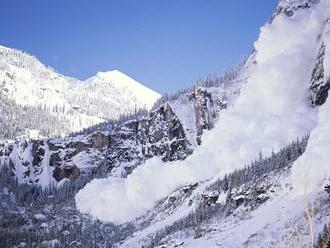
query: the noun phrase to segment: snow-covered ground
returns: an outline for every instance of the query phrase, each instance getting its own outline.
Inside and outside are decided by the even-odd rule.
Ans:
[[[273,186],[266,194],[270,199],[253,211],[250,211],[248,206],[241,205],[235,212],[227,217],[223,216],[215,216],[205,223],[201,225],[201,229],[204,230],[204,234],[196,238],[189,229],[182,229],[163,238],[160,247],[165,247],[169,248],[180,247],[194,248],[207,247],[229,248],[230,247],[256,247],[260,248],[277,247],[281,248],[292,247],[307,247],[312,241],[315,245],[317,236],[321,232],[324,225],[330,222],[328,197],[325,192],[312,195],[307,195],[297,196],[292,186],[291,174],[287,172],[275,173],[267,179],[271,181],[265,183]],[[117,247],[125,248],[136,247],[141,247],[149,237],[167,226],[171,226],[176,221],[186,216],[194,207],[187,207],[184,203],[182,206],[169,217],[155,223],[151,223],[148,227],[137,232]],[[312,211],[312,217],[313,237],[309,228],[309,221],[306,215],[307,211]]]

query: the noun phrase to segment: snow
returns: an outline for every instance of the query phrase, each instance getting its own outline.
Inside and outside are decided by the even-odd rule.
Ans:
[[[320,31],[329,11],[329,5],[325,0],[318,6],[298,12],[290,18],[284,15],[277,16],[271,24],[266,24],[262,29],[258,40],[255,44],[257,65],[252,71],[247,83],[243,88],[239,97],[232,107],[222,115],[215,128],[203,136],[203,145],[195,150],[194,154],[189,157],[184,161],[176,161],[166,165],[156,158],[148,160],[144,165],[137,168],[124,180],[116,180],[112,178],[92,181],[76,195],[77,208],[84,213],[89,213],[100,220],[121,223],[133,220],[152,208],[160,200],[168,195],[179,186],[211,178],[215,175],[221,176],[245,165],[257,157],[258,152],[262,150],[264,155],[270,154],[272,150],[276,151],[293,140],[310,132],[317,124],[317,110],[310,108],[308,102],[308,90],[313,63],[317,53],[317,37]]]
[[[201,225],[200,228],[205,231],[205,236],[195,239],[189,229],[181,229],[176,233],[167,235],[162,244],[167,247],[176,247],[171,245],[171,241],[179,239],[180,243],[184,243],[182,247],[196,248],[203,247],[221,247],[225,248],[238,247],[291,247],[293,241],[297,240],[296,247],[308,247],[307,244],[310,240],[308,229],[308,224],[305,214],[306,210],[305,205],[306,199],[310,207],[314,206],[314,236],[315,240],[319,233],[323,230],[323,225],[330,222],[328,198],[327,194],[324,192],[320,194],[307,196],[297,196],[294,192],[291,183],[291,177],[286,173],[276,175],[272,175],[269,182],[274,188],[265,194],[270,197],[268,201],[252,211],[247,207],[242,206],[236,209],[232,215],[220,217],[216,214],[213,218]],[[140,247],[147,237],[166,227],[173,225],[174,222],[186,216],[191,211],[197,208],[192,206],[188,207],[185,202],[168,217],[163,215],[164,218],[155,223],[151,221],[147,228],[137,231],[118,247],[126,248],[133,247]],[[218,198],[225,198],[225,194],[222,193]],[[148,221],[148,215],[142,218]]]
[[[73,157],[72,156],[72,161],[75,166],[80,170],[87,169],[95,167],[99,166],[97,165],[99,164],[95,163],[95,160],[100,157],[103,157],[101,152],[98,150],[94,148],[92,148],[85,151],[79,152],[78,154]]]
[[[222,220],[218,223],[212,223],[212,232],[208,233],[203,237],[199,239],[195,239],[191,237],[187,238],[183,236],[181,240],[185,244],[181,247],[197,248],[206,247],[220,247],[224,248],[239,247],[275,247],[279,248],[294,247],[310,247],[307,245],[310,240],[307,221],[304,216],[305,211],[304,206],[304,199],[300,197],[290,198],[291,194],[287,191],[283,191],[279,196],[271,200],[259,208],[250,215],[239,221],[234,219]],[[316,215],[315,225],[322,227],[329,220],[329,216],[321,218],[323,212]],[[315,232],[313,237],[317,238],[317,232]],[[122,247],[126,247],[124,244]]]
[[[18,145],[13,145],[13,150],[10,154],[10,160],[16,165],[15,168],[15,176],[20,183],[26,182],[26,177],[25,179],[24,174],[28,169],[27,167],[23,165],[23,162],[25,162],[29,165],[33,162],[33,158],[31,154],[32,144],[28,144],[27,148],[25,149],[21,146],[23,145],[19,143]],[[35,179],[34,174],[32,172],[30,176],[31,180]]]
[[[318,117],[318,126],[311,132],[309,141],[305,152],[296,162],[293,168],[292,177],[294,184],[296,194],[301,195],[309,194],[323,189],[326,179],[330,179],[330,167],[328,162],[329,158],[328,154],[330,150],[330,102],[329,99],[319,108]],[[326,82],[330,80],[330,52],[329,48],[330,40],[330,29],[329,20],[328,18],[324,25],[323,37],[322,35],[321,40],[326,45],[325,50],[325,54],[323,63],[324,69],[324,81]],[[325,10],[329,10],[330,6],[330,2],[326,6]]]
[[[186,133],[187,140],[191,143],[193,147],[197,147],[196,136],[197,138],[196,129],[196,122],[195,115],[193,107],[193,104],[189,103],[189,98],[185,95],[181,96],[180,96],[177,100],[172,103],[170,103],[170,105],[173,111],[178,117]]]
[[[330,41],[330,19],[328,19],[325,25],[324,35],[323,40],[324,38],[324,43],[327,45],[325,49],[325,53],[324,64],[324,75],[326,79],[329,79],[330,77],[330,51],[329,47]]]
[[[46,188],[50,186],[51,185],[55,185],[56,183],[56,181],[53,176],[53,172],[55,168],[50,166],[49,164],[50,162],[50,151],[47,142],[43,142],[46,144],[43,146],[44,152],[45,150],[44,157],[44,158],[42,162],[42,166],[41,173],[38,178],[39,178],[38,183],[42,188]]]
[[[49,112],[60,120],[67,121],[67,130],[60,130],[62,135],[68,132],[80,131],[82,129],[112,118],[117,118],[123,114],[133,113],[135,109],[144,108],[150,109],[155,102],[161,95],[146,87],[118,70],[114,70],[106,72],[99,72],[95,76],[83,81],[77,79],[64,76],[45,66],[36,58],[18,50],[0,46],[0,92],[4,94],[9,98],[14,100],[18,104],[24,106],[33,106]]]
[[[117,70],[111,70],[113,71],[102,72],[98,72],[95,77],[85,80],[88,82],[95,80],[99,80],[113,84],[114,88],[118,89],[121,93],[127,92],[131,92],[132,96],[136,97],[139,102],[144,103],[147,109],[151,109],[156,100],[160,98],[160,94],[152,90],[141,84],[135,80],[129,77],[123,73]]]
[[[309,141],[305,152],[296,162],[292,170],[292,177],[296,194],[301,195],[309,194],[318,191],[323,190],[327,179],[330,179],[330,168],[329,161],[330,141],[330,101],[328,100],[324,105],[320,107],[319,114],[319,123],[317,127],[311,132]]]
[[[35,214],[34,217],[36,220],[41,221],[45,221],[47,219],[45,215],[43,214]]]

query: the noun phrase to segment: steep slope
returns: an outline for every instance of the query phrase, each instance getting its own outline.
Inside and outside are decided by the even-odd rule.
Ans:
[[[136,169],[125,180],[106,179],[93,181],[76,195],[77,208],[84,213],[89,213],[101,220],[119,223],[132,222],[146,229],[136,233],[132,243],[128,242],[126,247],[144,246],[147,235],[162,227],[169,226],[187,216],[191,210],[199,209],[200,205],[191,204],[189,200],[185,201],[179,198],[179,205],[177,209],[169,205],[168,216],[159,211],[158,204],[164,200],[175,201],[175,197],[170,199],[172,193],[187,185],[194,190],[194,197],[204,194],[206,189],[216,180],[237,169],[243,168],[247,164],[257,158],[260,151],[265,155],[269,156],[294,140],[311,132],[311,137],[305,153],[292,166],[292,173],[278,179],[278,183],[283,189],[278,189],[278,195],[274,196],[272,204],[265,204],[262,210],[251,213],[251,222],[237,218],[228,226],[225,219],[221,228],[214,231],[218,236],[210,234],[201,240],[193,241],[203,236],[192,237],[188,230],[179,229],[179,234],[184,236],[185,241],[176,243],[160,243],[167,247],[214,247],[258,247],[258,243],[265,247],[270,247],[276,241],[264,239],[261,244],[257,241],[266,235],[274,234],[278,240],[278,247],[287,247],[288,243],[283,237],[291,230],[284,228],[286,222],[266,214],[274,205],[278,213],[286,215],[290,224],[307,214],[309,219],[311,211],[308,202],[315,202],[315,228],[304,226],[304,232],[310,231],[313,238],[329,219],[327,215],[329,208],[327,196],[323,190],[330,173],[327,156],[329,144],[329,105],[327,100],[329,85],[329,64],[327,46],[329,12],[330,6],[328,1],[290,1],[281,1],[271,21],[262,28],[259,38],[255,45],[254,61],[255,65],[250,72],[247,83],[242,87],[241,93],[230,109],[224,111],[214,129],[202,137],[203,145],[197,148],[186,160],[170,162],[165,166],[156,158],[148,161]],[[306,247],[313,239],[302,233],[298,233],[300,247]],[[212,221],[208,227],[210,231],[215,225]],[[255,225],[255,229],[249,230],[248,225]],[[150,211],[158,216],[150,218]],[[144,224],[139,221],[139,217],[144,218]],[[194,216],[203,220],[204,216]],[[275,175],[271,180],[277,180]],[[151,242],[151,247],[156,244]]]
[[[218,174],[220,176],[240,167],[256,158],[260,150],[266,155],[279,149],[293,140],[310,132],[317,123],[317,110],[310,107],[308,96],[309,86],[318,46],[318,38],[328,14],[319,7],[300,9],[291,17],[280,13],[270,24],[265,25],[262,29],[258,40],[255,44],[256,53],[255,57],[256,65],[251,71],[247,82],[243,87],[239,96],[233,106],[223,113],[214,130],[204,136],[203,145],[184,161],[176,161],[164,167],[157,159],[150,160],[138,168],[121,183],[112,182],[110,177],[108,184],[107,202],[113,208],[102,211],[104,220],[130,221],[151,209],[161,198],[165,197],[179,186],[208,179]],[[93,182],[87,186],[85,195],[83,190],[77,196],[78,207],[83,211],[89,212],[98,211],[101,205],[95,204],[98,200],[88,201],[89,196],[97,197],[93,192]],[[117,205],[120,209],[121,219],[116,217],[118,212]],[[99,192],[99,188],[95,185],[94,191]],[[106,187],[102,187],[102,191],[106,192]],[[87,202],[93,202],[90,206]],[[116,197],[120,196],[120,200]]]
[[[124,117],[129,121],[117,122],[110,132],[95,132],[71,137],[34,140],[25,140],[0,142],[0,197],[3,201],[0,205],[0,232],[0,246],[10,247],[24,243],[31,247],[49,247],[52,243],[62,247],[82,244],[88,247],[109,247],[125,238],[140,227],[131,225],[117,226],[110,223],[102,223],[78,212],[74,203],[74,195],[87,183],[96,178],[110,176],[117,177],[125,177],[137,168],[147,160],[157,157],[166,165],[166,161],[183,160],[190,156],[198,145],[203,145],[202,138],[205,133],[212,129],[225,110],[230,108],[239,94],[241,88],[246,82],[246,73],[253,64],[251,59],[246,65],[229,72],[223,76],[208,78],[202,82],[198,82],[198,86],[183,90],[173,95],[160,99],[151,112]],[[108,123],[104,123],[105,128],[100,130],[107,130]],[[9,225],[5,224],[11,219],[14,221]],[[17,211],[26,211],[23,216]]]
[[[154,157],[159,157],[163,162],[186,159],[201,142],[201,138],[205,130],[213,129],[215,123],[225,110],[230,107],[233,101],[239,93],[240,88],[246,79],[237,77],[234,81],[226,81],[218,87],[203,88],[199,87],[191,92],[180,95],[176,99],[159,106],[149,113],[141,116],[137,115],[132,115],[130,120],[119,124],[113,124],[110,133],[106,130],[64,138],[58,138],[35,140],[23,140],[0,142],[0,163],[10,169],[20,183],[31,183],[45,187],[51,184],[55,184],[66,178],[73,178],[87,174],[110,175],[117,177],[125,177],[145,161]]]
[[[23,175],[22,183],[31,181],[31,185],[17,185],[10,176],[1,174],[0,184],[9,189],[22,199],[19,203],[24,205],[26,198],[25,215],[8,227],[6,216],[15,216],[15,209],[11,210],[4,207],[2,222],[5,229],[2,242],[17,244],[22,238],[11,240],[7,237],[30,235],[36,233],[27,244],[37,248],[43,238],[50,242],[48,233],[55,234],[57,245],[64,248],[70,244],[103,247],[197,247],[249,248],[272,247],[313,247],[317,236],[330,221],[329,181],[330,171],[328,155],[330,144],[330,102],[328,98],[330,75],[329,31],[330,5],[327,0],[281,0],[270,22],[263,27],[253,53],[236,78],[227,84],[187,91],[173,98],[166,98],[147,115],[135,117],[117,126],[109,133],[96,133],[76,137],[0,144],[1,165],[18,178]],[[32,185],[43,185],[45,177],[54,181],[61,179],[57,190],[42,190]],[[4,189],[0,194],[5,204],[15,199],[9,196],[8,189]],[[31,225],[25,224],[41,212],[45,216]],[[94,179],[102,173],[110,178]],[[76,195],[74,206],[73,195],[85,185]],[[90,217],[102,220],[94,222]],[[30,203],[37,201],[35,208]]]
[[[130,113],[137,109],[142,108],[150,109],[155,101],[161,96],[126,75],[116,70],[98,74],[92,78],[82,81],[64,76],[57,73],[44,65],[34,57],[20,51],[0,46],[0,94],[15,102],[17,105],[33,107],[56,117],[64,123],[65,127],[58,126],[56,131],[52,134],[64,134],[70,132],[77,131],[105,120],[118,118],[120,115]]]

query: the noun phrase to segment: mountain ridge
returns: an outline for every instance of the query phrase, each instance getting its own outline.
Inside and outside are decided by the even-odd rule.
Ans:
[[[23,106],[28,106],[41,109],[51,115],[56,117],[66,125],[65,130],[59,128],[53,135],[61,135],[82,130],[82,129],[109,119],[115,119],[122,115],[132,113],[138,109],[143,108],[150,109],[154,103],[161,95],[145,86],[121,72],[117,70],[105,72],[101,72],[92,77],[84,81],[62,75],[58,73],[51,68],[44,65],[35,57],[19,50],[0,46],[0,93],[17,104]]]

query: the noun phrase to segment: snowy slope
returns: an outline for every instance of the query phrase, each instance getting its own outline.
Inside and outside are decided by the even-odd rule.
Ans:
[[[200,184],[195,193],[203,193],[208,184],[203,181],[213,178],[210,182],[246,165],[258,157],[260,151],[267,156],[277,151],[297,138],[311,133],[310,140],[305,153],[293,164],[292,175],[281,179],[279,183],[289,187],[274,198],[272,203],[266,204],[250,216],[252,220],[238,221],[228,229],[223,230],[214,235],[207,235],[205,239],[197,240],[185,238],[184,244],[179,242],[172,247],[269,247],[287,234],[283,228],[287,223],[280,218],[276,218],[277,214],[284,215],[291,224],[305,215],[304,202],[309,194],[308,199],[317,203],[325,201],[326,197],[321,194],[330,175],[328,160],[329,142],[329,100],[320,107],[313,106],[311,99],[314,92],[310,89],[313,74],[318,76],[315,86],[318,92],[324,91],[322,97],[326,99],[329,81],[328,23],[330,10],[330,1],[290,1],[280,1],[279,10],[271,22],[262,27],[259,38],[255,43],[255,65],[249,73],[248,82],[242,87],[240,96],[234,101],[233,106],[223,113],[215,127],[203,137],[203,145],[197,148],[192,155],[183,161],[174,161],[165,166],[156,158],[149,160],[125,179],[118,180],[111,178],[93,181],[76,195],[77,208],[84,213],[89,213],[100,220],[121,223],[132,221],[138,223],[136,219],[156,210],[159,203],[179,188],[188,185]],[[125,247],[134,247],[136,241],[143,241],[144,236],[153,232],[160,226],[164,226],[187,215],[194,205],[183,205],[178,209],[173,209],[163,222],[146,224],[145,232],[137,232],[133,242]],[[316,205],[318,220],[328,213],[328,205]],[[257,240],[270,235],[276,235],[274,240],[263,240],[263,245]],[[319,231],[328,218],[314,223]],[[277,247],[287,247],[288,243],[284,241]],[[303,246],[307,245],[307,238],[303,237]],[[276,211],[273,216],[268,214],[271,209]],[[211,232],[214,225],[209,225]],[[254,226],[253,230],[248,228]]]
[[[46,155],[58,153],[59,157],[40,161],[30,178],[37,180],[38,172],[42,182],[51,175],[53,166],[44,169],[45,164],[62,160],[63,170],[58,173],[63,179],[69,164],[75,164],[82,172],[105,160],[103,156],[116,153],[113,149],[120,151],[120,156],[115,156],[113,161],[127,165],[140,155],[138,147],[137,135],[146,134],[141,145],[149,146],[148,142],[156,140],[156,148],[177,139],[182,139],[182,135],[174,135],[174,140],[168,140],[169,133],[185,130],[184,134],[195,150],[183,160],[162,160],[161,156],[148,156],[125,178],[115,177],[109,173],[110,178],[94,179],[75,195],[76,207],[82,215],[86,214],[101,221],[94,225],[87,237],[98,247],[134,247],[154,248],[187,247],[191,248],[210,247],[232,248],[241,247],[251,248],[270,247],[314,247],[317,236],[330,221],[330,195],[324,189],[330,182],[329,152],[330,148],[330,101],[327,96],[330,85],[329,21],[330,5],[329,0],[281,0],[270,23],[263,26],[259,37],[254,45],[255,49],[243,70],[242,79],[224,91],[220,88],[210,88],[205,91],[205,97],[195,101],[203,94],[203,90],[183,94],[150,113],[152,128],[139,129],[144,120],[132,120],[121,126],[109,138],[108,134],[94,137],[82,136],[66,140],[58,139],[41,146]],[[31,154],[38,152],[38,146],[23,143],[14,148],[10,154],[14,163],[19,165],[16,172],[18,179],[31,171],[34,158]],[[212,129],[205,128],[200,147],[195,143],[199,128],[212,112],[212,99],[221,101],[219,118]],[[91,88],[106,89],[109,84],[115,88],[119,87],[109,79],[126,77],[117,72],[101,73],[85,82]],[[183,128],[168,129],[178,118]],[[115,223],[116,230],[102,228],[108,222]],[[85,221],[86,228],[71,228],[83,232],[88,230],[89,221]],[[100,143],[99,151],[94,150],[93,143]],[[213,98],[208,101],[207,93],[212,93]],[[138,92],[142,86],[135,84]],[[199,113],[204,106],[207,111]],[[59,185],[65,185],[66,178]],[[72,179],[72,187],[77,187]],[[115,240],[110,238],[119,235]],[[103,97],[90,96],[99,99]]]
[[[256,54],[255,60],[257,64],[250,74],[247,82],[233,106],[223,113],[215,128],[203,137],[203,145],[184,161],[176,161],[165,166],[156,159],[149,160],[142,166],[138,168],[123,181],[114,181],[110,178],[106,185],[94,182],[90,184],[77,195],[78,208],[84,212],[89,212],[104,220],[122,222],[133,220],[153,208],[158,201],[169,194],[179,186],[208,179],[216,175],[221,176],[243,166],[257,157],[260,150],[266,155],[279,149],[293,140],[310,132],[317,124],[317,109],[310,107],[308,96],[311,75],[318,48],[318,37],[326,20],[328,7],[326,1],[316,7],[303,9],[291,17],[283,14],[277,16],[272,23],[265,25],[262,29],[258,40],[255,44]],[[98,197],[102,197],[102,201],[108,203],[97,205]],[[100,190],[105,193],[106,197],[97,194]],[[93,201],[87,200],[93,196]],[[106,208],[109,204],[112,208]]]
[[[101,72],[96,75],[84,81],[64,76],[45,66],[34,57],[20,51],[0,46],[0,93],[15,101],[18,104],[24,106],[33,106],[48,112],[67,121],[67,130],[58,130],[64,132],[81,130],[81,129],[111,118],[116,118],[121,115],[133,112],[135,109],[144,108],[150,109],[155,101],[161,96],[158,93],[142,85],[133,79],[122,73],[116,70],[107,72]]]

